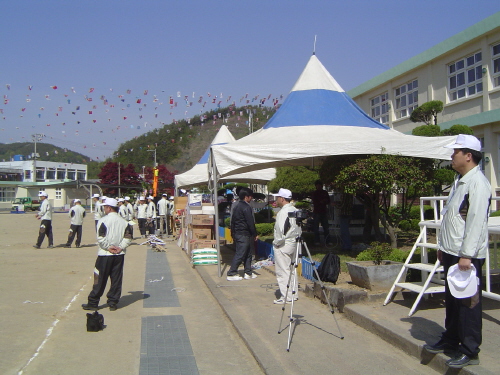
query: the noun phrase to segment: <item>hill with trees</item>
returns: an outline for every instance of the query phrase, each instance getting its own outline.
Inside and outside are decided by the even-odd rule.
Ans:
[[[48,143],[37,142],[37,154],[39,154],[38,160],[57,162],[62,162],[82,164],[88,164],[91,159],[87,156],[70,150],[65,148],[61,148]],[[0,161],[12,161],[15,155],[21,155],[27,159],[31,157],[32,153],[34,153],[34,142],[24,142],[22,143],[0,144]]]

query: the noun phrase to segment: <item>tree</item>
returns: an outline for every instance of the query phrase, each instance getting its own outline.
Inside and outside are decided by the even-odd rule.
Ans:
[[[413,122],[423,122],[428,125],[430,125],[434,119],[434,125],[437,125],[437,114],[443,111],[443,102],[438,100],[434,100],[422,104],[422,105],[414,109],[409,119]]]
[[[302,166],[297,167],[278,167],[276,173],[276,178],[272,180],[268,183],[268,187],[269,191],[276,192],[281,188],[289,189],[293,194],[307,194],[315,189],[314,183],[319,177],[318,171]]]
[[[138,175],[135,171],[135,167],[132,163],[126,166],[115,162],[107,162],[102,168],[98,176],[102,184],[128,186],[134,187],[140,184],[140,180]],[[118,188],[107,188],[104,190],[106,194],[117,196],[118,192]]]
[[[441,131],[441,135],[445,136],[448,135],[453,135],[464,134],[473,135],[473,133],[472,129],[468,126],[466,125],[456,124],[447,129],[445,129]]]
[[[370,210],[374,224],[381,221],[388,233],[393,247],[397,247],[397,233],[400,221],[409,219],[411,207],[420,196],[428,194],[432,186],[432,164],[416,158],[388,155],[373,155],[366,158],[360,158],[350,165],[343,168],[334,181],[334,186],[340,190],[360,197]],[[401,199],[397,207],[391,207],[391,199],[392,194],[398,194]],[[376,233],[379,238],[381,234]]]

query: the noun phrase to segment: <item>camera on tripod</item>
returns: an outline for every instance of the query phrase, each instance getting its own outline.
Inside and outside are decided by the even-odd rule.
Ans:
[[[307,219],[309,216],[309,214],[307,210],[301,209],[300,210],[292,211],[293,212],[288,212],[288,217],[291,218],[295,218],[296,220],[296,221],[300,222],[303,220]]]

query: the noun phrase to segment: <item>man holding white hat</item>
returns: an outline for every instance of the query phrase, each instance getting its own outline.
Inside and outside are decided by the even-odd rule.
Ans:
[[[292,194],[289,189],[280,188],[277,194],[271,194],[275,197],[276,203],[281,209],[277,214],[274,229],[274,237],[273,244],[274,252],[275,270],[280,291],[281,297],[273,302],[276,304],[281,304],[290,303],[293,298],[297,299],[296,293],[297,285],[297,279],[290,280],[291,267],[291,263],[297,249],[297,244],[296,240],[300,233],[300,228],[297,226],[295,218],[289,217],[289,213],[297,211],[297,209],[291,204]],[[290,287],[287,287],[289,280],[290,282]]]
[[[38,238],[36,243],[33,247],[39,249],[46,235],[48,239],[48,248],[53,248],[52,218],[52,207],[49,202],[48,198],[48,194],[44,191],[40,191],[39,196],[42,202],[39,209],[39,213],[35,217],[41,221]]]
[[[80,199],[74,199],[74,206],[69,210],[70,222],[70,226],[68,238],[66,245],[65,243],[65,248],[70,248],[76,234],[76,247],[79,248],[81,243],[82,233],[82,227],[84,218],[86,213],[84,208],[82,207]]]
[[[105,216],[99,220],[98,225],[97,239],[98,245],[98,254],[94,271],[94,283],[93,288],[88,297],[88,303],[81,306],[85,310],[97,310],[99,305],[99,301],[105,290],[108,278],[111,280],[111,285],[107,295],[107,301],[110,311],[115,311],[121,296],[123,275],[124,258],[126,249],[130,244],[132,240],[132,236],[131,229],[127,221],[118,215],[118,203],[116,199],[111,198],[107,198],[103,206]]]
[[[442,223],[438,243],[438,258],[442,263],[447,279],[445,285],[445,299],[446,307],[445,330],[440,341],[433,345],[423,345],[429,353],[454,352],[458,351],[459,355],[445,362],[450,368],[458,368],[479,364],[478,354],[482,339],[482,312],[481,291],[482,269],[488,249],[488,215],[491,198],[491,186],[479,167],[482,156],[480,142],[475,136],[460,134],[453,143],[445,147],[453,149],[451,165],[458,173],[442,213]]]

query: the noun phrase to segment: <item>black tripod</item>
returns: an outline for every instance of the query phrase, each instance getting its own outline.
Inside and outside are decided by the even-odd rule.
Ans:
[[[285,302],[282,308],[282,314],[279,327],[278,334],[282,333],[281,327],[287,302],[287,298],[290,288],[292,289],[292,298],[290,302],[291,310],[290,308],[288,340],[287,345],[287,350],[289,353],[292,334],[292,323],[296,321],[293,317],[293,313],[294,303],[296,299],[297,287],[297,270],[299,258],[302,258],[302,248],[305,248],[308,256],[312,261],[312,265],[316,278],[320,284],[323,295],[338,328],[341,338],[344,339],[343,335],[335,315],[334,314],[334,310],[326,294],[325,287],[319,276],[310,252],[306,244],[301,237],[302,230],[301,225],[301,221],[297,220],[297,224],[299,227],[299,236],[296,237],[296,248],[294,256],[291,261],[290,268],[290,272],[287,284],[287,290],[285,296],[283,296]]]

